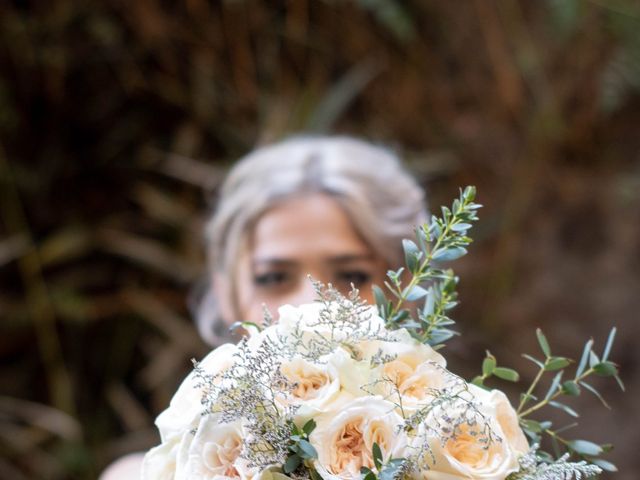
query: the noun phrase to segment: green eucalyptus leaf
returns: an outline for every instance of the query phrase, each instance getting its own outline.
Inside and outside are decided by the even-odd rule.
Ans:
[[[506,381],[515,382],[519,381],[519,376],[518,372],[512,369],[504,367],[496,367],[493,373],[495,376]]]
[[[529,419],[525,419],[521,421],[521,423],[523,428],[530,431],[534,433],[540,433],[544,430],[543,429],[541,425],[540,422],[533,420]]]
[[[559,371],[554,378],[545,397],[546,400],[548,400],[553,396],[551,395],[555,394],[558,389],[559,388],[563,373],[563,371]]]
[[[284,473],[289,474],[293,472],[300,466],[302,462],[302,458],[300,456],[296,455],[293,455],[289,456],[285,463],[283,467]]]
[[[464,233],[469,230],[472,226],[471,224],[467,223],[458,223],[451,226],[451,230],[458,233]]]
[[[406,319],[410,317],[410,313],[408,310],[404,309],[396,313],[391,320],[392,323],[399,323]]]
[[[598,445],[592,442],[584,440],[574,440],[566,443],[572,450],[581,455],[592,456],[597,456],[603,453],[603,449]]]
[[[451,261],[455,260],[467,254],[467,250],[463,247],[450,247],[448,248],[440,248],[434,252],[432,257],[434,261],[444,262]]]
[[[428,294],[428,291],[422,287],[418,285],[414,285],[409,291],[405,290],[403,294],[407,301],[412,302],[424,297]]]
[[[597,375],[604,376],[612,376],[617,375],[618,371],[617,366],[611,362],[607,361],[602,362],[598,363],[593,366],[594,371]]]
[[[547,452],[539,450],[536,453],[537,457],[542,461],[546,463],[554,463],[556,460],[556,458]]]
[[[578,384],[576,382],[572,380],[567,380],[569,381],[565,381],[562,385],[562,389],[563,393],[564,393],[571,396],[578,396],[580,393],[580,388]]]
[[[475,199],[477,190],[475,186],[466,186],[463,191],[462,194],[463,199],[468,202],[472,202]]]
[[[550,405],[554,407],[562,410],[571,416],[578,418],[579,414],[574,410],[568,406],[559,402],[555,401],[550,401],[549,404]]]
[[[378,444],[374,442],[372,449],[373,458],[375,466],[379,471],[382,468],[383,458],[382,452],[379,445]]]
[[[491,376],[493,373],[496,367],[497,362],[496,361],[495,357],[488,352],[487,353],[487,357],[483,360],[482,367],[482,372],[484,376]]]
[[[434,329],[431,333],[428,339],[427,343],[432,347],[443,343],[450,339],[459,333],[449,329]]]
[[[586,367],[593,344],[593,340],[591,339],[585,344],[579,365],[576,371],[576,378],[582,375]]]
[[[407,267],[411,273],[416,273],[420,266],[420,259],[423,255],[417,245],[412,241],[407,239],[403,239],[402,243],[405,259],[405,263]]]
[[[374,296],[375,301],[378,306],[383,307],[387,304],[387,300],[385,296],[384,292],[379,286],[375,285],[372,288]]]
[[[551,352],[549,344],[547,339],[540,328],[539,328],[537,329],[536,330],[536,334],[538,342],[544,354],[547,358],[551,356]]]
[[[360,472],[362,476],[362,480],[376,480],[376,475],[370,468],[362,466],[364,467],[361,467]]]
[[[544,368],[545,371],[554,371],[562,369],[566,367],[571,363],[570,359],[563,357],[551,357],[546,361]]]
[[[316,427],[316,423],[314,419],[310,419],[305,423],[303,427],[303,431],[307,436],[311,434]]]
[[[597,458],[593,458],[595,459],[591,459],[591,462],[604,470],[610,472],[617,472],[618,470],[615,464],[605,460]]]
[[[589,365],[592,369],[596,364],[600,363],[600,360],[593,350],[591,350],[589,354]]]
[[[308,459],[312,459],[317,458],[317,452],[315,448],[308,441],[304,440],[299,440],[298,444],[300,452],[302,458]]]
[[[527,354],[522,354],[523,357],[527,359],[536,364],[539,368],[543,369],[544,368],[544,364],[539,360]]]
[[[423,253],[427,254],[429,250],[428,244],[430,240],[428,234],[428,230],[424,226],[420,226],[415,229],[415,235],[416,239],[419,248]]]
[[[602,360],[605,361],[607,360],[611,350],[617,331],[616,327],[613,327],[610,332],[608,337],[602,357]]]

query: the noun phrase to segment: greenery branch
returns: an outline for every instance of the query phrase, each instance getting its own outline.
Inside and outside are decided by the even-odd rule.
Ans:
[[[616,471],[615,465],[599,457],[611,449],[610,445],[600,445],[586,440],[565,438],[561,433],[577,425],[577,423],[558,429],[553,429],[551,421],[538,421],[528,417],[546,407],[553,407],[563,411],[574,418],[579,418],[579,413],[558,399],[564,396],[573,397],[579,396],[583,388],[597,397],[605,407],[610,408],[599,391],[585,380],[593,376],[614,377],[623,391],[625,386],[620,378],[617,365],[608,359],[610,354],[616,334],[616,328],[612,328],[608,336],[602,355],[598,356],[593,350],[594,340],[587,341],[583,349],[581,358],[572,377],[563,381],[568,367],[574,363],[570,358],[553,355],[547,338],[539,328],[536,332],[537,339],[544,356],[542,360],[529,355],[522,355],[537,366],[538,370],[526,393],[521,395],[517,411],[520,423],[524,431],[534,442],[539,443],[545,435],[553,446],[556,457],[565,452],[590,462],[607,471]],[[554,374],[544,396],[539,397],[534,394],[540,389],[542,380],[546,374]],[[538,451],[536,455],[547,461],[552,461],[554,457],[542,451]]]
[[[388,281],[384,282],[393,299],[388,301],[382,288],[374,285],[374,295],[378,309],[388,328],[405,328],[421,342],[436,346],[441,344],[457,333],[448,328],[455,323],[446,313],[458,304],[456,288],[458,280],[451,269],[442,269],[437,265],[460,258],[467,253],[467,247],[473,240],[466,234],[477,219],[477,210],[482,206],[474,202],[476,191],[474,186],[466,186],[460,193],[458,198],[454,200],[451,208],[442,207],[442,216],[432,216],[430,221],[416,228],[415,242],[407,239],[403,240],[405,267],[387,272]],[[417,319],[412,318],[411,313],[404,305],[424,299],[424,307],[418,311]],[[409,276],[405,286],[403,279],[406,272]]]

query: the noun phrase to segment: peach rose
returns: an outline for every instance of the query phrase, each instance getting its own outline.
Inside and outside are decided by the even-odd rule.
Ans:
[[[518,425],[516,415],[503,393],[498,391],[488,392],[473,385],[469,385],[469,399],[473,399],[478,412],[476,424],[462,423],[457,434],[448,438],[444,441],[426,428],[463,415],[462,407],[443,406],[435,409],[418,429],[418,434],[411,442],[412,446],[420,448],[426,440],[433,456],[425,455],[426,464],[420,475],[424,480],[451,480],[472,478],[479,480],[504,480],[510,474],[517,471],[519,467],[518,458],[529,449],[523,434]],[[483,433],[486,426],[490,429],[492,440],[487,442],[487,436]]]
[[[374,468],[372,453],[373,444],[378,443],[385,458],[391,455],[395,457],[401,456],[403,448],[406,444],[406,437],[398,431],[398,426],[402,423],[402,419],[394,410],[394,405],[378,397],[360,397],[347,404],[338,412],[331,412],[316,418],[317,426],[310,436],[310,441],[319,454],[315,464],[316,468],[324,479],[348,480],[361,478],[360,468],[364,466]]]

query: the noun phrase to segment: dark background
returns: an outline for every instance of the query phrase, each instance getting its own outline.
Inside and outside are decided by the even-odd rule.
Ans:
[[[258,144],[298,132],[337,132],[361,136],[396,148],[426,187],[432,208],[451,201],[460,185],[477,184],[483,209],[470,255],[458,263],[462,304],[454,314],[464,335],[450,344],[446,353],[452,368],[468,377],[477,373],[486,348],[524,375],[520,390],[535,372],[519,353],[536,351],[534,328],[543,327],[557,353],[576,357],[590,335],[602,346],[611,325],[620,328],[613,359],[619,363],[628,389],[623,396],[608,379],[596,382],[615,409],[608,411],[587,393],[571,404],[583,410],[579,437],[617,444],[609,458],[623,470],[612,478],[627,480],[638,478],[640,431],[637,405],[640,285],[640,5],[633,0],[458,0],[305,0],[271,1],[52,0],[45,2],[7,1],[0,6],[0,465],[1,478],[91,479],[116,456],[157,443],[153,422],[190,366],[189,359],[206,353],[185,308],[188,291],[203,272],[202,221],[227,166]]]

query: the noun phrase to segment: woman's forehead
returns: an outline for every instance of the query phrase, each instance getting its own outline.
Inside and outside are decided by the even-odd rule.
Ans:
[[[327,258],[334,258],[350,256],[372,256],[372,250],[356,231],[348,215],[335,199],[325,194],[310,194],[286,200],[265,212],[258,220],[252,233],[251,245],[252,258],[258,261],[316,256]]]

